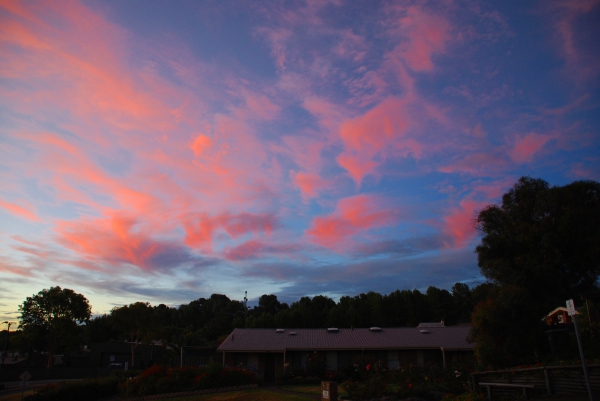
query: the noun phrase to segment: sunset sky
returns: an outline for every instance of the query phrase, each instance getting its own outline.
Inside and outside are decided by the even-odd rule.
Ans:
[[[522,176],[541,178],[556,186],[583,179],[600,180],[600,0],[519,1],[237,1],[0,1],[0,321],[18,319],[18,306],[28,296],[51,286],[68,287],[88,297],[96,314],[109,312],[114,306],[139,301],[175,306],[217,292],[241,301],[246,290],[253,303],[261,295],[274,293],[284,302],[321,294],[334,298],[371,291],[386,293],[399,289],[449,288],[458,281],[471,285],[482,282],[474,250],[480,238],[472,225],[478,211],[499,199]]]

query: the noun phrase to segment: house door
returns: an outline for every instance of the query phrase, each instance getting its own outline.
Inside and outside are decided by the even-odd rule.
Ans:
[[[271,383],[275,382],[275,354],[269,353],[265,354],[264,367],[264,379],[265,383]]]

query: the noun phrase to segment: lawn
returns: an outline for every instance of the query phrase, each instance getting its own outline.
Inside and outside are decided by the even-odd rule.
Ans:
[[[21,393],[20,391],[17,393],[10,394],[8,395],[4,395],[0,396],[0,401],[20,401],[21,399]],[[29,390],[24,392],[23,397],[27,396],[28,395],[33,394],[33,390]]]
[[[300,394],[296,395],[290,395],[277,393],[263,389],[254,389],[250,390],[213,394],[171,398],[167,399],[170,401],[280,401],[313,401],[313,399]]]
[[[279,385],[278,387],[284,390],[308,394],[312,394],[321,395],[321,384],[305,385],[299,385],[291,384],[289,385]],[[338,385],[338,395],[342,395],[347,393]]]

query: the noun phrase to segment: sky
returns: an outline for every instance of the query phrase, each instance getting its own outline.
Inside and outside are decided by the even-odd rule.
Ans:
[[[246,290],[251,304],[262,294],[276,294],[281,301],[292,302],[303,296],[326,295],[334,298],[371,291],[387,294],[397,289],[451,288],[457,281],[475,285],[482,282],[474,250],[480,239],[474,224],[478,211],[495,202],[523,175],[542,179],[556,186],[579,180],[600,180],[600,0],[512,1],[445,0],[441,1],[318,0],[304,1],[16,1],[0,0],[0,320],[18,321],[18,307],[25,298],[53,285],[71,289],[88,297],[95,315],[109,312],[113,307],[139,301],[174,306],[216,293],[241,301]]]

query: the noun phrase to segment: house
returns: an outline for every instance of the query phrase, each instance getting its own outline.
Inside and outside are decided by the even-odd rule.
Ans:
[[[222,355],[224,365],[243,367],[254,372],[268,382],[276,381],[283,373],[284,365],[306,370],[308,358],[316,353],[326,361],[326,371],[340,371],[345,369],[361,357],[371,361],[380,360],[386,363],[390,369],[396,369],[404,365],[412,364],[422,366],[433,363],[444,366],[454,358],[472,358],[474,353],[474,344],[467,342],[470,326],[457,326],[447,327],[440,324],[436,327],[398,328],[385,328],[373,327],[369,328],[287,329],[235,329],[216,350]]]
[[[550,354],[553,358],[567,358],[574,357],[573,353],[577,348],[573,346],[576,342],[572,316],[569,315],[566,307],[557,307],[541,319],[547,326],[545,333],[547,337]],[[575,313],[579,316],[579,311]]]
[[[568,315],[567,308],[563,307],[558,307],[552,311],[547,315],[542,318],[542,319],[546,324],[551,326],[565,324],[572,324],[572,317]],[[578,312],[575,313],[579,314]]]
[[[126,367],[129,369],[145,369],[154,364],[163,357],[164,349],[162,346],[156,346],[154,343],[150,344],[139,344],[134,347],[134,365],[131,367],[131,350],[132,344],[127,342],[107,342],[105,343],[96,343],[91,345],[91,351],[89,359],[89,367],[96,367],[118,369],[123,369]]]

